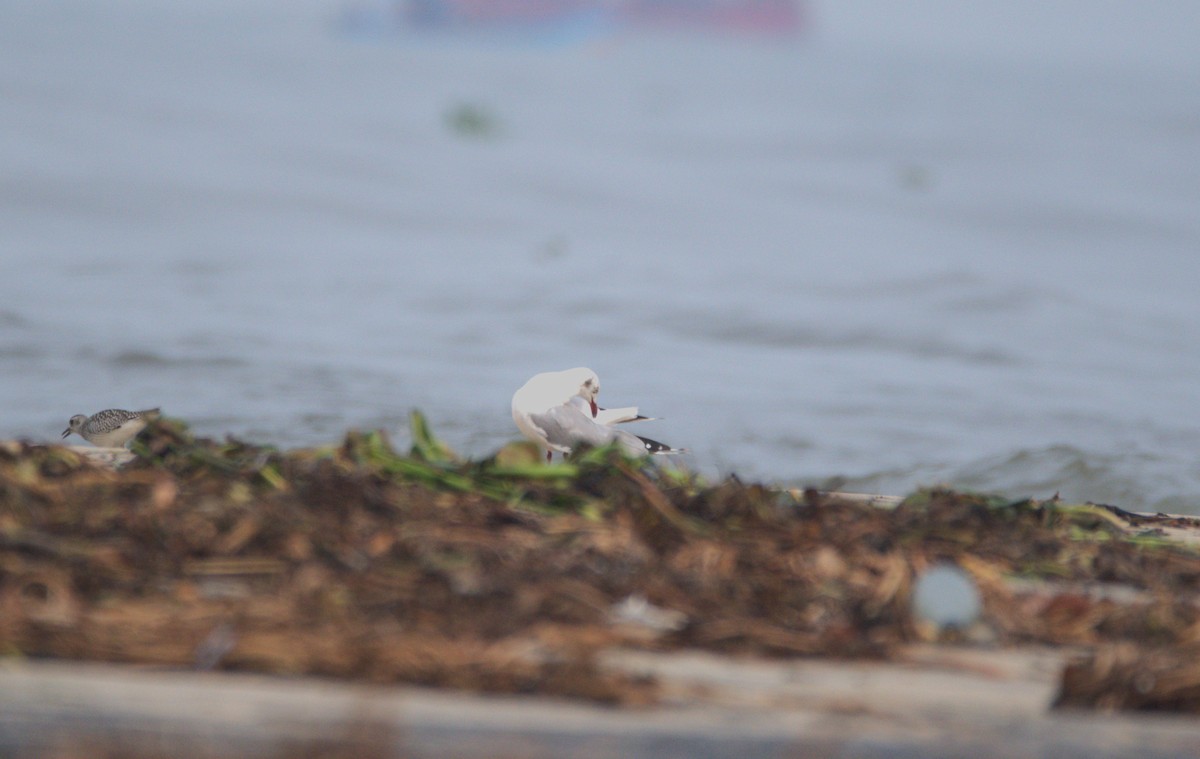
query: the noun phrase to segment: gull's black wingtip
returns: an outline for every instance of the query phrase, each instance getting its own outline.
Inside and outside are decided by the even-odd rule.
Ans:
[[[674,448],[666,444],[647,438],[641,436],[637,436],[644,446],[647,454],[653,455],[664,454],[675,454],[686,453],[686,449],[680,449]]]

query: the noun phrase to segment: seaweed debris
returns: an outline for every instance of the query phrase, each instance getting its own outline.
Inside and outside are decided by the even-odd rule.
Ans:
[[[981,591],[984,621],[997,644],[1030,642],[1170,650],[1196,639],[1200,555],[1190,548],[1129,530],[1129,520],[1099,506],[1004,500],[941,490],[919,492],[891,511],[810,491],[801,498],[734,478],[710,485],[680,470],[648,468],[607,448],[588,451],[563,464],[542,465],[533,447],[516,443],[481,461],[463,461],[433,436],[422,416],[413,413],[411,451],[398,453],[382,432],[349,432],[339,446],[286,452],[229,439],[223,442],[194,438],[178,420],[156,420],[134,444],[135,461],[116,472],[65,448],[14,443],[0,446],[0,649],[9,655],[337,677],[384,683],[414,683],[490,692],[558,694],[624,705],[651,703],[657,695],[654,681],[599,667],[597,653],[616,645],[776,656],[891,657],[904,643],[930,638],[910,612],[914,577],[935,564],[951,562],[970,575]],[[1065,682],[1096,686],[1077,669]],[[1195,712],[1200,699],[1172,701]],[[1065,684],[1063,703],[1080,703]]]
[[[1189,643],[1178,646],[1140,646],[1127,642],[1105,645],[1089,652],[1065,668],[1055,706],[1069,708],[1093,708],[1109,711],[1120,710],[1200,713],[1200,628],[1192,627]]]

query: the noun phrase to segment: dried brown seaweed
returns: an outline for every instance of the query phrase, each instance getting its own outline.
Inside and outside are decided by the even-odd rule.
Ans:
[[[350,433],[337,447],[287,452],[240,442],[195,439],[179,421],[159,419],[135,443],[136,460],[118,472],[96,466],[65,448],[22,445],[0,447],[0,650],[17,655],[341,677],[377,682],[407,682],[486,691],[565,694],[614,703],[642,703],[654,699],[655,684],[596,666],[596,652],[615,645],[783,656],[888,657],[900,644],[922,638],[909,612],[914,576],[935,563],[952,562],[968,573],[982,592],[984,620],[1000,643],[1138,644],[1170,650],[1196,638],[1200,554],[1128,529],[1130,519],[1098,507],[1000,500],[946,491],[921,492],[892,510],[808,492],[803,498],[732,478],[710,486],[680,471],[647,469],[611,450],[590,451],[565,464],[542,465],[535,452],[516,444],[483,461],[462,461],[433,437],[423,419],[414,414],[412,451],[399,454],[382,433]],[[672,622],[657,627],[614,609],[652,609]]]
[[[1168,711],[1200,714],[1200,630],[1193,630],[1193,642],[1178,646],[1156,646],[1138,645],[1128,642],[1100,646],[1066,667],[1055,705],[1059,707],[1111,710]]]

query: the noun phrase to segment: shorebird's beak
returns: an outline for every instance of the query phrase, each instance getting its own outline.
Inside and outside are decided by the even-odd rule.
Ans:
[[[598,414],[598,409],[599,411],[598,405],[594,399],[592,399],[589,401],[591,412],[594,419]]]
[[[62,438],[64,438],[64,439],[71,433],[71,429],[67,428],[62,434]]]

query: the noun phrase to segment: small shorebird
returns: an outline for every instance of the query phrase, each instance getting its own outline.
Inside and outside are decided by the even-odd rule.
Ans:
[[[568,455],[579,444],[595,446],[617,443],[630,456],[681,453],[685,451],[615,428],[615,424],[650,419],[639,414],[637,408],[601,409],[595,401],[601,387],[598,377],[591,369],[580,367],[558,372],[547,372],[536,375],[517,390],[512,399],[512,416],[519,430],[546,452],[548,462],[555,451]]]
[[[64,439],[74,432],[98,447],[123,447],[146,427],[147,423],[160,415],[160,408],[133,412],[119,409],[106,409],[90,416],[78,414],[70,418],[68,428],[61,434]]]

